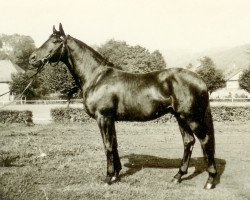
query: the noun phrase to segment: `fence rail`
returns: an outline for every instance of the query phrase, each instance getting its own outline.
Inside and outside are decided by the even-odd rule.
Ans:
[[[68,103],[68,100],[15,100],[11,103],[14,105],[33,104],[64,104]],[[81,103],[84,101],[81,99],[74,99],[70,100],[70,103],[73,104],[77,103]],[[0,101],[0,105],[5,105],[10,103],[12,101]]]
[[[33,104],[45,104],[43,105],[50,104],[67,104],[68,102],[67,100],[62,100],[58,99],[60,100],[16,100],[13,102],[11,103],[14,105]],[[213,98],[215,99],[210,99],[210,102],[215,103],[231,103],[229,102],[238,103],[250,103],[250,98]],[[84,101],[81,99],[72,99],[70,102],[72,104],[76,104],[81,103]],[[0,105],[4,106],[10,103],[10,101],[0,101]]]
[[[212,98],[214,99],[210,99],[210,102],[250,102],[250,98]]]

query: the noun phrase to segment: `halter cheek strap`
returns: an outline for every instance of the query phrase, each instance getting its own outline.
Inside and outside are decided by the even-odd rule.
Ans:
[[[67,38],[63,38],[63,40],[57,48],[46,58],[45,59],[45,63],[44,62],[43,60],[44,65],[45,64],[47,63],[49,62],[51,64],[49,60],[51,59],[49,58],[52,58],[55,53],[61,48],[61,50],[60,55],[58,60],[54,66],[58,65],[58,64],[60,61],[63,55],[63,54],[65,51],[67,47]]]

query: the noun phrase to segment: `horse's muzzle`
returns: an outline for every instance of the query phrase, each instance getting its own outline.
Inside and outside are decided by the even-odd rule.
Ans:
[[[29,60],[29,62],[32,66],[37,67],[41,67],[41,66],[46,64],[48,61],[48,59],[44,58],[46,59],[39,59],[38,61],[36,54],[33,53],[30,57]]]

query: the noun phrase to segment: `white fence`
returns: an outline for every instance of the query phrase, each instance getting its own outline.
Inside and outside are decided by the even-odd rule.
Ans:
[[[218,106],[224,106],[222,105],[229,106],[250,106],[250,98],[213,98],[215,99],[210,99],[211,105]],[[0,101],[0,106],[3,106],[11,104],[12,105],[35,105],[40,104],[44,105],[49,104],[47,105],[60,104],[66,104],[69,102],[66,100],[28,100],[22,99],[24,100],[16,100],[12,102],[8,101]],[[83,102],[83,100],[81,99],[72,99],[70,102],[70,104],[79,104]]]
[[[210,99],[210,102],[250,102],[250,98],[213,98],[215,99]]]
[[[0,105],[2,105],[2,106],[10,104],[10,103],[14,105],[18,105],[31,104],[45,104],[43,105],[50,104],[66,104],[69,102],[66,100],[27,100],[23,99],[25,100],[17,100],[10,102],[12,101],[0,101]],[[82,103],[84,101],[81,99],[72,99],[71,101],[70,99],[70,104]]]
[[[238,107],[242,106],[246,107],[250,107],[250,98],[217,98],[213,99],[210,99],[210,102],[211,106],[226,106],[231,107],[235,106]]]

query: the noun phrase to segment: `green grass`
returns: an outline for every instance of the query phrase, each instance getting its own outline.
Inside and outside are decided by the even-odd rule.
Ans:
[[[108,187],[103,184],[106,171],[106,161],[100,134],[97,125],[93,123],[79,125],[75,124],[61,125],[52,124],[48,125],[37,125],[29,128],[23,125],[0,125],[0,199],[17,200],[35,200],[46,199],[61,200],[72,199],[76,200],[83,199],[182,199],[234,199],[241,200],[250,198],[250,156],[249,145],[250,141],[249,132],[249,121],[244,123],[230,122],[224,123],[220,122],[215,123],[216,137],[216,160],[219,172],[218,185],[214,190],[207,191],[203,189],[208,176],[204,168],[200,146],[197,140],[191,160],[189,171],[182,183],[175,185],[170,182],[172,178],[178,170],[183,151],[183,146],[180,133],[176,124],[172,123],[161,124],[143,123],[117,123],[117,131],[120,157],[123,167],[120,181]]]

